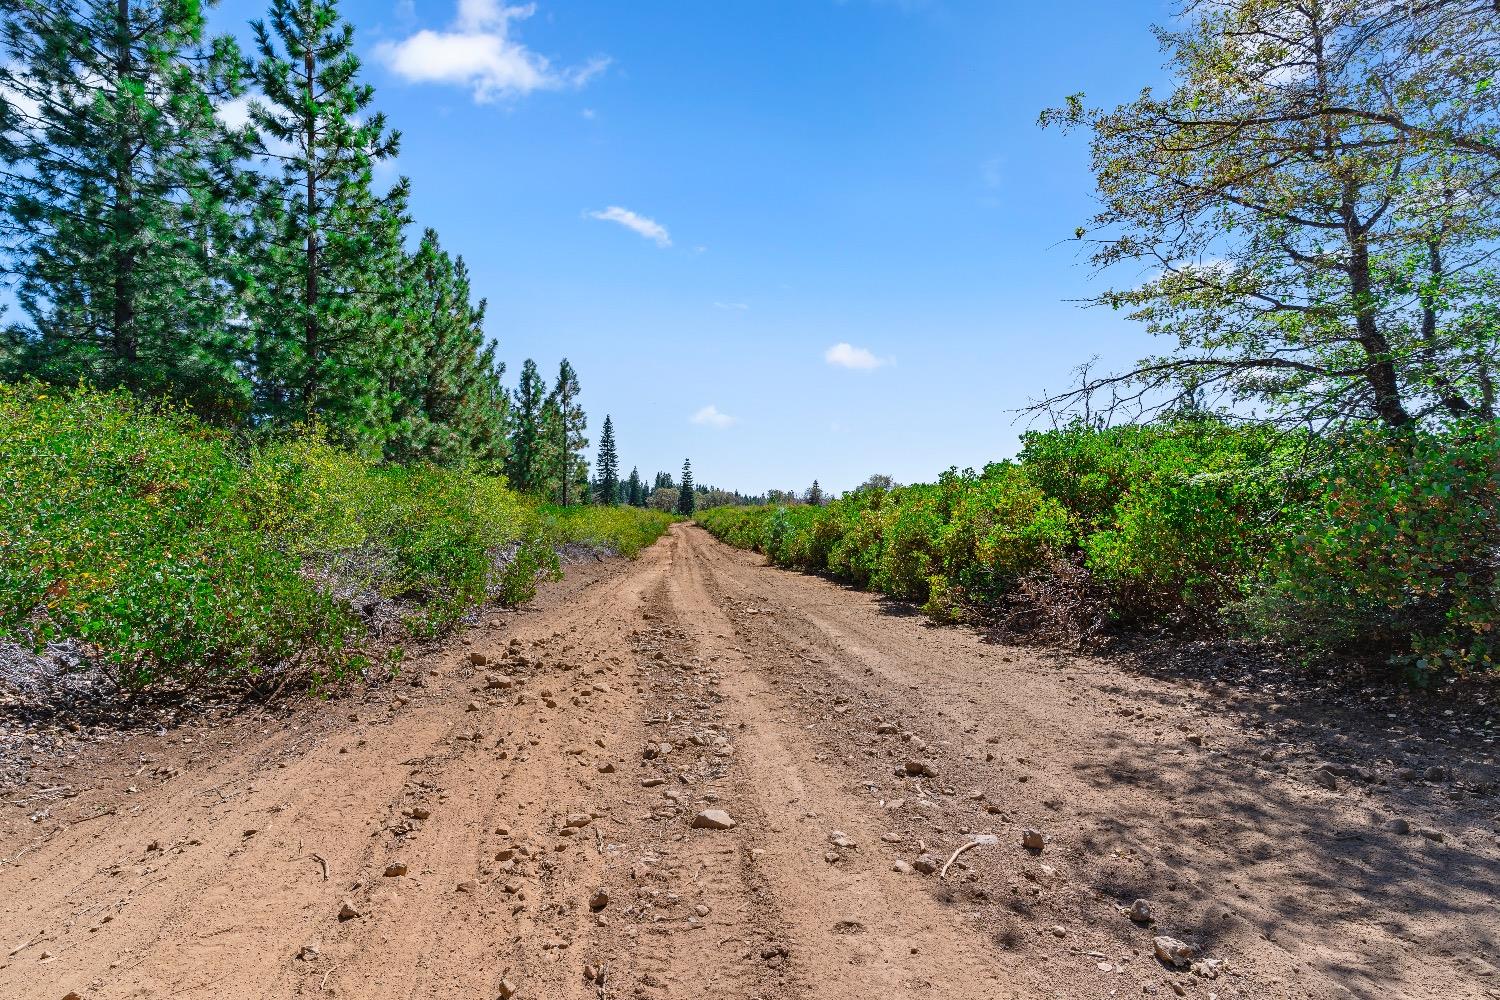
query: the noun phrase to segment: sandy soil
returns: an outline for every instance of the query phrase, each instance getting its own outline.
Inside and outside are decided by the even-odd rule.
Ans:
[[[1138,996],[1500,998],[1500,869],[1492,730],[1470,724],[1419,728],[1398,717],[1286,705],[1256,691],[1153,675],[1103,658],[1067,657],[998,645],[816,578],[773,570],[682,526],[635,562],[578,567],[524,612],[500,612],[408,665],[401,682],[330,703],[263,710],[93,744],[0,798],[0,998],[345,997],[1097,998]],[[1198,950],[1192,965],[1172,967],[1153,956],[1156,936],[1175,937]],[[695,828],[703,810],[727,811],[732,829]],[[950,855],[987,833],[942,873],[911,872]],[[1147,899],[1156,923],[1134,923],[1121,909]],[[1041,850],[1022,848],[1026,829],[1043,835]]]

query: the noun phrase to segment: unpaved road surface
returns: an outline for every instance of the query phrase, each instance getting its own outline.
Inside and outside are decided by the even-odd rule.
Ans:
[[[0,817],[0,998],[166,998],[171,997],[660,998],[1500,997],[1500,859],[1480,737],[1467,749],[1376,716],[1380,753],[1347,721],[1290,718],[1268,701],[1122,670],[1108,661],[1025,652],[924,620],[820,579],[781,572],[682,525],[639,559],[580,569],[525,611],[492,613],[455,640],[410,661],[400,680],[335,702],[131,736],[57,770],[49,788],[7,796]],[[1157,934],[1197,946],[1197,964],[1173,969],[1152,955]],[[997,837],[963,853],[943,875],[909,872],[925,854],[940,865],[979,833]],[[695,815],[716,808],[732,816],[732,829],[694,828]],[[1146,898],[1156,924],[1136,924],[1121,909]],[[1396,766],[1458,768],[1444,774],[1395,776]],[[1045,837],[1040,851],[1021,847],[1027,828]]]

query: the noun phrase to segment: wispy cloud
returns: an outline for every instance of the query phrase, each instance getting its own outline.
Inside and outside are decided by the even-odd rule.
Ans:
[[[726,302],[716,301],[713,304],[716,309],[731,311],[745,311],[749,309],[748,303],[740,302]]]
[[[608,59],[598,58],[574,68],[555,68],[546,57],[532,51],[514,37],[514,24],[535,14],[536,4],[508,6],[500,0],[459,0],[455,19],[446,31],[420,30],[402,40],[376,45],[375,55],[395,73],[410,82],[454,84],[469,87],[476,102],[485,103],[538,91],[581,87],[608,66]]]
[[[696,411],[690,418],[690,423],[718,428],[726,428],[737,422],[736,418],[720,411],[715,405],[709,404]]]
[[[878,357],[866,348],[857,347],[846,342],[840,342],[828,348],[824,353],[824,360],[831,365],[859,371],[871,371],[893,363],[893,359]]]
[[[670,234],[664,226],[650,218],[619,206],[611,206],[603,210],[587,212],[588,217],[598,220],[613,222],[626,228],[647,239],[654,241],[659,247],[666,248],[672,245]]]

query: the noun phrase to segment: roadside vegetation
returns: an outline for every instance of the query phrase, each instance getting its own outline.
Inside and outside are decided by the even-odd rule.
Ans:
[[[403,639],[437,636],[484,603],[518,604],[532,597],[539,581],[558,574],[557,545],[578,541],[632,556],[666,530],[670,514],[614,507],[552,508],[509,488],[502,476],[429,464],[384,464],[333,444],[316,428],[255,439],[212,427],[180,408],[142,402],[122,391],[60,390],[33,382],[0,386],[0,639],[37,647],[69,638],[83,644],[93,660],[121,686],[240,686],[267,679],[333,682],[387,654]],[[374,642],[370,621],[393,616],[396,631]]]
[[[1495,667],[1500,588],[1494,554],[1500,547],[1500,430],[1493,421],[1396,434],[1363,428],[1332,437],[1283,433],[1264,426],[1235,426],[1213,418],[1186,417],[1152,425],[1095,429],[1084,426],[1027,435],[1018,458],[977,472],[950,470],[935,483],[906,486],[871,484],[826,504],[715,508],[697,518],[724,542],[765,553],[777,565],[823,573],[921,606],[934,619],[986,621],[1084,643],[1111,629],[1167,626],[1182,632],[1243,636],[1391,662],[1422,676],[1438,670],[1476,671]]]

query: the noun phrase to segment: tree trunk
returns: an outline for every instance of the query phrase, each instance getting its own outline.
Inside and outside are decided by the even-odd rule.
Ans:
[[[113,268],[113,297],[111,321],[112,349],[116,360],[131,369],[139,354],[135,325],[135,258],[133,224],[133,155],[131,138],[122,128],[118,134],[114,182],[115,186]],[[129,0],[117,0],[117,26],[116,75],[117,95],[122,93],[133,69]]]
[[[314,56],[309,39],[304,56],[307,107],[304,128],[306,159],[306,266],[304,296],[304,359],[306,367],[303,391],[303,403],[307,418],[315,415],[320,363],[319,325],[317,317],[319,249],[316,220],[317,176],[316,119],[313,109],[315,77]]]

